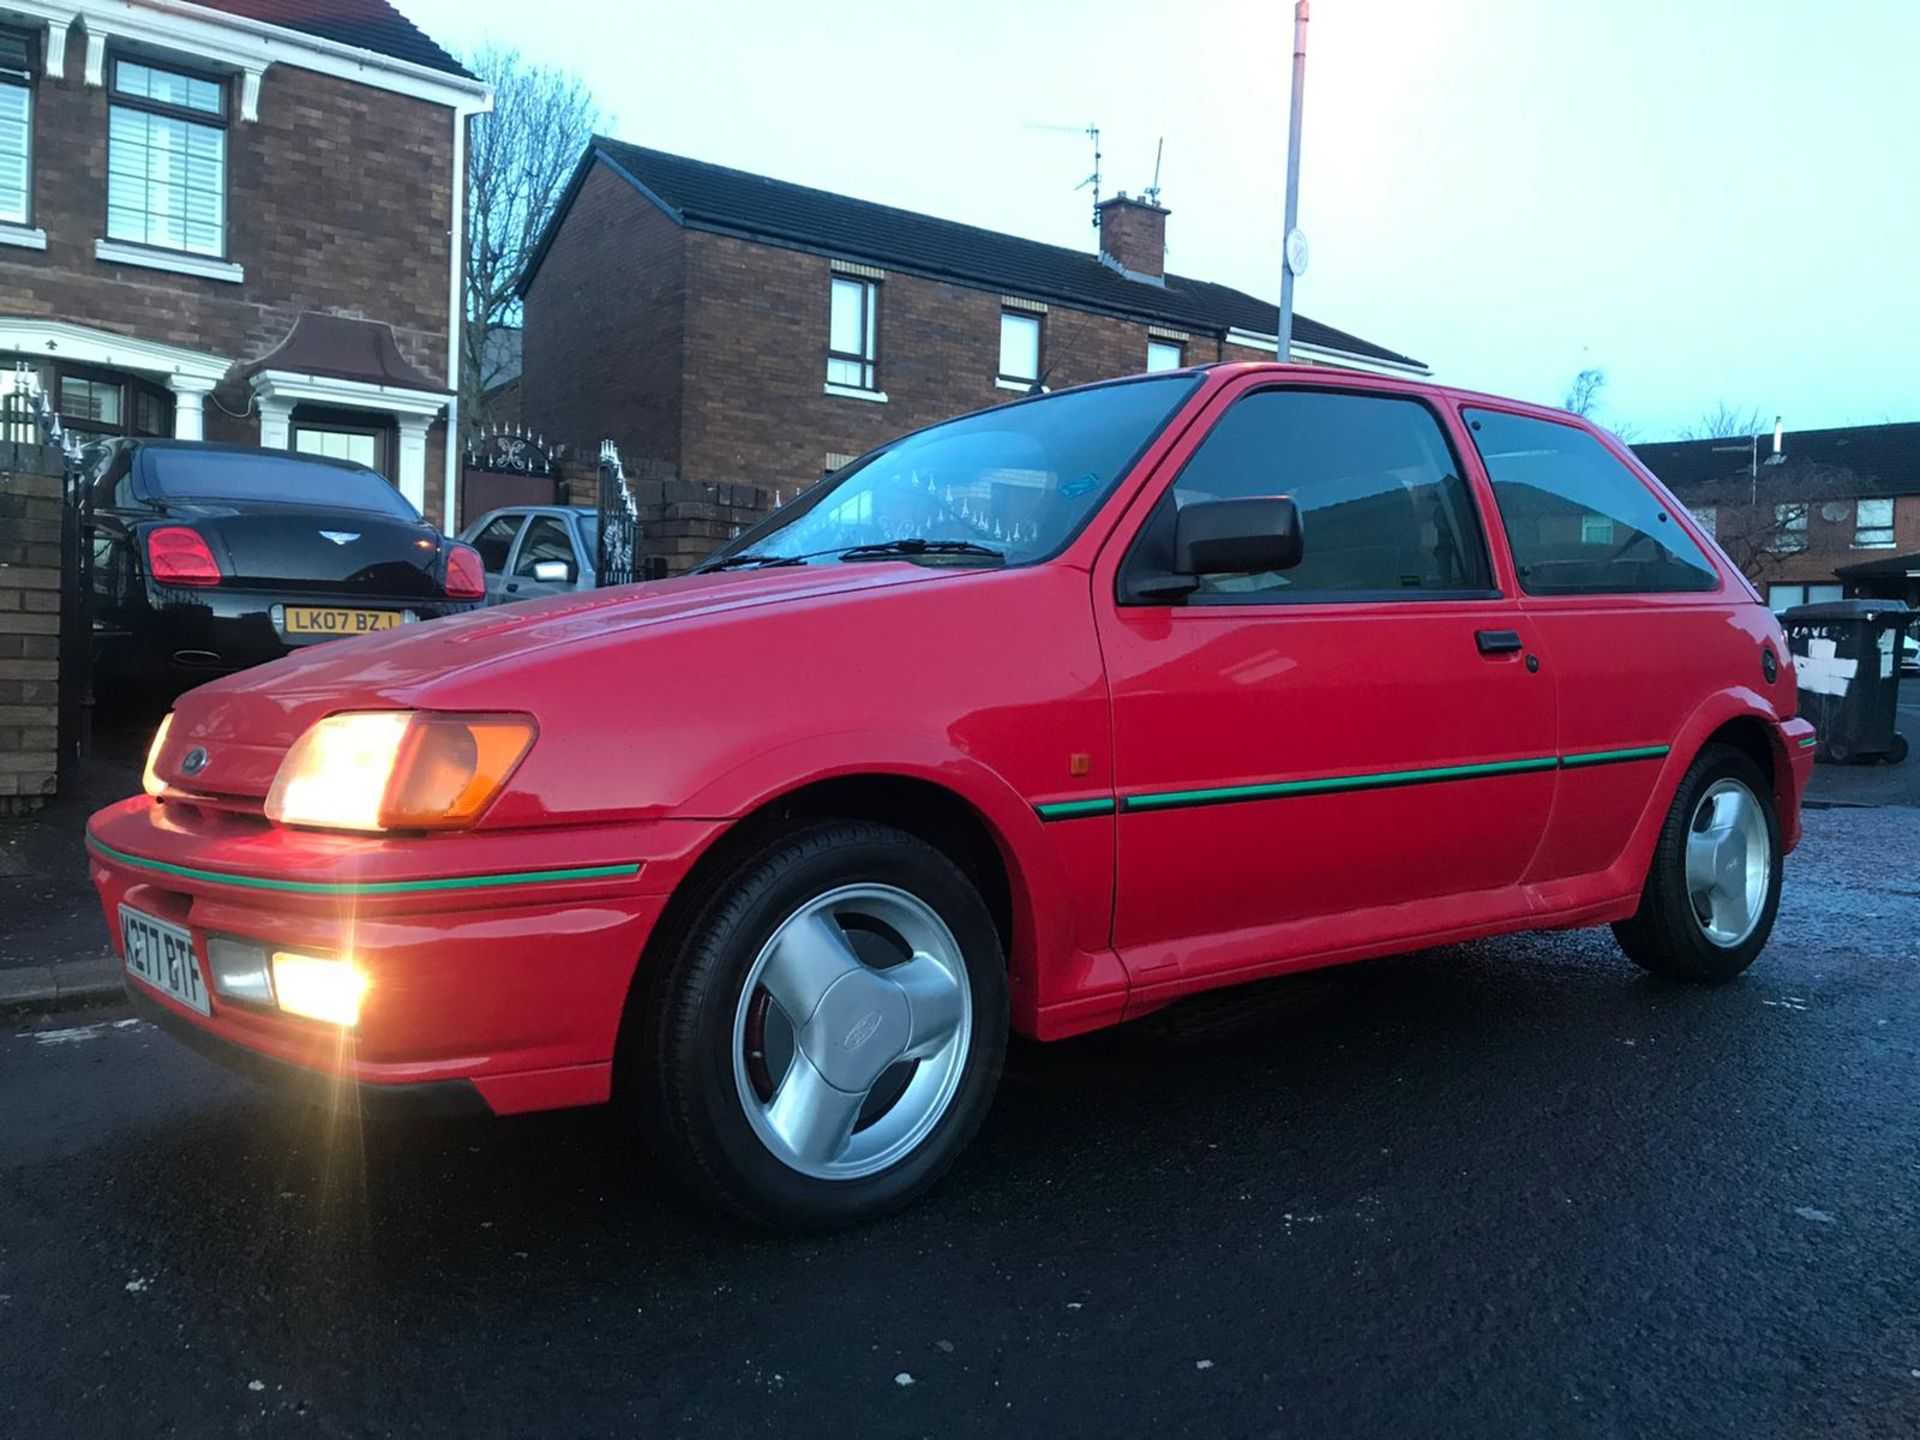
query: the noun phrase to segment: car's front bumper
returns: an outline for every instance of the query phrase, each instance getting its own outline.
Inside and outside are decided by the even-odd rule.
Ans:
[[[167,806],[139,797],[98,813],[87,830],[91,872],[118,948],[122,904],[188,929],[210,990],[211,1016],[201,1016],[129,975],[128,990],[178,1028],[266,1063],[357,1086],[371,1107],[420,1087],[465,1087],[496,1114],[595,1103],[609,1098],[615,1047],[635,967],[673,887],[719,826],[717,821],[663,821],[582,829],[395,839],[326,835]],[[223,997],[215,987],[206,947],[211,936],[233,937],[276,949],[350,958],[370,979],[358,1024],[349,1031]]]

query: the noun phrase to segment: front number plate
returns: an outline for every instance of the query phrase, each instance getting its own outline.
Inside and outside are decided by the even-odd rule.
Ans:
[[[134,977],[209,1018],[211,1013],[206,984],[193,950],[191,935],[184,929],[124,905],[119,909],[126,969]]]
[[[282,630],[289,637],[314,638],[344,637],[371,633],[399,626],[411,617],[408,612],[347,608],[298,606],[288,605],[283,608]]]

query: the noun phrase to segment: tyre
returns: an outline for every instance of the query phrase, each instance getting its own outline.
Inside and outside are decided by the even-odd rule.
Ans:
[[[623,1087],[635,1102],[655,1148],[695,1193],[736,1216],[777,1228],[811,1232],[855,1223],[905,1205],[931,1187],[978,1131],[997,1086],[1008,1030],[1005,960],[996,926],[979,893],[947,855],[906,832],[867,822],[827,822],[778,836],[740,859],[696,903],[643,978]]]
[[[1903,764],[1908,757],[1910,748],[1906,736],[1896,732],[1883,756],[1885,763],[1892,765]]]
[[[1633,917],[1612,927],[1621,947],[1633,961],[1655,974],[1692,981],[1723,982],[1743,972],[1766,944],[1777,913],[1782,875],[1781,833],[1770,785],[1752,761],[1732,747],[1710,745],[1701,752],[1682,780],[1660,832],[1638,910]]]
[[[1854,757],[1853,747],[1847,742],[1835,739],[1828,742],[1826,748],[1827,757],[1830,763],[1841,765],[1851,764]]]

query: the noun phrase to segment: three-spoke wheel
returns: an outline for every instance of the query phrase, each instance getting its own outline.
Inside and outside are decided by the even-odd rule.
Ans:
[[[763,947],[741,989],[734,1026],[734,1081],[748,1120],[768,1150],[796,1171],[823,1179],[852,1179],[876,1173],[912,1151],[944,1115],[961,1083],[971,1035],[972,1005],[960,948],[946,924],[925,900],[891,885],[864,884],[839,887],[806,902],[783,923]]]
[[[975,1133],[992,1098],[1007,1032],[1005,966],[998,930],[977,890],[947,855],[911,835],[869,822],[828,822],[792,832],[738,859],[650,959],[623,1053],[625,1080],[661,1152],[698,1191],[739,1215],[785,1228],[818,1229],[856,1221],[904,1204],[933,1182]]]
[[[1769,784],[1750,758],[1730,746],[1705,747],[1682,780],[1657,842],[1638,912],[1613,928],[1628,957],[1654,973],[1692,980],[1726,980],[1744,971],[1764,946],[1774,923],[1780,895],[1782,851],[1779,824]]]

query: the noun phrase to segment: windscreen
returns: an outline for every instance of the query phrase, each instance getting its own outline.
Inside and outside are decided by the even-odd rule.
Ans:
[[[159,498],[212,500],[340,508],[369,512],[417,522],[420,514],[386,479],[374,471],[352,466],[314,463],[303,459],[234,451],[156,448],[146,451],[143,477],[148,488]]]
[[[741,540],[727,557],[806,557],[814,564],[850,549],[912,540],[988,547],[1014,565],[1048,558],[1072,538],[1199,380],[1189,372],[1158,379],[1091,387],[974,414],[913,434],[830,479]]]

